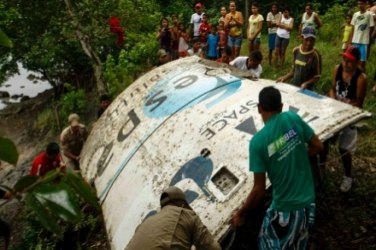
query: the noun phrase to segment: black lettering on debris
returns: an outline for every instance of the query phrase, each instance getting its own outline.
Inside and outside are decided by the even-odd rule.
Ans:
[[[198,80],[198,77],[195,75],[187,75],[189,76],[185,76],[181,78],[180,78],[173,82],[174,85],[176,85],[175,87],[176,89],[180,89],[185,88],[191,85]]]
[[[247,102],[246,105],[250,107],[257,106],[258,104],[259,103],[252,101],[254,100],[251,100]]]
[[[113,147],[113,141],[110,142],[112,143],[107,144],[104,149],[101,156],[100,157],[97,164],[97,175],[100,176],[102,175],[104,171],[107,167],[111,160],[113,156],[113,152],[112,154],[111,151]]]
[[[201,135],[203,135],[207,138],[206,139],[210,140],[213,136],[214,138],[215,133],[214,131],[208,128],[202,132]]]
[[[229,123],[224,119],[220,119],[222,120],[219,120],[213,123],[212,126],[214,127],[218,124],[224,124],[222,125],[218,128],[218,131],[220,131]]]
[[[250,111],[250,109],[242,105],[240,111],[239,112],[240,114],[244,114]]]
[[[164,91],[160,90],[162,91],[159,91],[154,95],[147,100],[145,104],[146,106],[150,106],[156,104],[151,110],[152,111],[153,111],[158,107],[164,102],[165,102],[167,98],[168,97],[164,95],[159,97],[158,96]]]
[[[230,115],[223,116],[225,117],[223,118],[233,119],[237,119],[236,111],[234,109]]]
[[[129,118],[121,128],[118,133],[117,139],[119,143],[125,140],[134,130],[140,123],[140,120],[134,110],[133,108],[128,114]],[[130,123],[128,122],[132,122],[132,128],[126,133],[124,132],[124,128]]]

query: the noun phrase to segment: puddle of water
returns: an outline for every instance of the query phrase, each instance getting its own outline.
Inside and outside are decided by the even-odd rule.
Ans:
[[[0,86],[0,91],[8,92],[10,96],[15,95],[20,95],[27,96],[31,98],[36,97],[40,93],[52,88],[48,81],[39,79],[43,76],[39,73],[24,69],[21,64],[18,64],[19,74],[16,74],[8,78],[6,82],[2,83]],[[21,97],[20,97],[13,99],[15,98],[0,99],[0,109],[5,108],[7,104],[4,101],[16,103],[21,101]],[[35,76],[30,79],[29,75]]]

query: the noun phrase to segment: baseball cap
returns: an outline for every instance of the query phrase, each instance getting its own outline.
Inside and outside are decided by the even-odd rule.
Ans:
[[[172,201],[185,201],[186,203],[186,198],[184,192],[180,189],[174,186],[170,186],[172,187],[169,187],[161,194],[160,203],[162,207],[166,205]]]
[[[158,53],[157,54],[159,58],[160,58],[164,57],[168,55],[165,49],[159,49]]]
[[[202,8],[203,6],[200,2],[198,3],[196,3],[195,8]]]
[[[342,52],[342,56],[345,57],[350,60],[355,61],[359,60],[360,58],[360,51],[357,47],[353,46],[349,46],[343,54]]]
[[[72,126],[77,126],[79,123],[80,117],[75,113],[73,113],[69,115],[68,120],[69,124]]]
[[[304,39],[311,37],[316,38],[315,31],[316,30],[312,27],[309,26],[305,27],[302,31],[302,35]]]

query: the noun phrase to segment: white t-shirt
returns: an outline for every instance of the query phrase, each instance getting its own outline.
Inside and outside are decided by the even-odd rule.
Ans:
[[[374,27],[374,20],[370,12],[368,11],[361,13],[358,10],[353,16],[351,23],[354,27],[354,32],[353,34],[352,43],[365,44],[369,44],[370,40],[370,27]]]
[[[193,48],[192,48],[187,51],[189,56],[194,56],[192,55],[201,56],[202,54],[202,49],[201,48],[196,52],[193,51]]]
[[[290,31],[285,29],[280,28],[278,27],[276,32],[278,36],[282,38],[289,39],[290,37]],[[290,16],[288,19],[284,18],[284,16],[282,15],[280,23],[286,26],[289,26],[292,20],[292,19]]]
[[[253,69],[248,69],[247,66],[247,61],[248,57],[246,56],[239,56],[229,63],[231,65],[241,70],[249,71],[249,72],[257,78],[260,78],[260,76],[262,72],[262,67],[260,63],[257,68]]]
[[[269,12],[267,15],[266,21],[271,23],[276,24],[277,20],[281,17],[281,12],[279,12],[275,15],[274,16],[272,12]],[[268,32],[269,34],[273,34],[277,32],[277,27],[272,27],[274,28],[268,28]]]
[[[178,52],[183,52],[188,50],[189,48],[189,46],[185,39],[182,37],[179,38]]]
[[[201,21],[203,13],[199,14],[195,13],[193,14],[192,14],[191,18],[190,23],[194,25],[193,34],[194,36],[198,36],[200,35],[199,30],[199,28]]]

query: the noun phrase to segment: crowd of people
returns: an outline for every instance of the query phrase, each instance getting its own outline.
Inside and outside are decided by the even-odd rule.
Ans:
[[[282,112],[282,102],[280,92],[274,87],[265,87],[259,94],[258,109],[265,125],[251,140],[249,150],[250,164],[249,168],[254,174],[254,186],[242,207],[232,216],[231,223],[235,228],[243,225],[246,214],[259,203],[265,192],[266,173],[273,187],[272,203],[266,213],[259,234],[259,249],[306,249],[308,236],[315,217],[315,185],[311,170],[312,158],[319,159],[321,170],[325,171],[326,160],[329,148],[329,142],[322,143],[311,128],[297,115],[291,112]],[[260,13],[260,5],[252,1],[251,14],[246,23],[241,12],[237,11],[235,1],[230,1],[228,12],[225,6],[221,8],[218,23],[208,24],[208,16],[204,13],[202,4],[197,3],[190,22],[192,26],[191,31],[185,36],[186,48],[189,48],[189,41],[193,42],[195,55],[212,60],[228,63],[242,70],[248,70],[256,79],[262,75],[261,35],[265,18]],[[291,71],[277,78],[275,82],[287,82],[304,90],[315,91],[315,84],[320,80],[322,68],[322,59],[320,54],[315,48],[318,30],[324,25],[311,4],[307,3],[301,19],[294,19],[291,15],[289,7],[285,6],[280,8],[277,3],[273,3],[266,17],[268,32],[268,61],[270,65],[285,65],[286,52],[295,22],[299,22],[298,34],[302,43],[293,50]],[[344,15],[342,47],[342,62],[333,66],[332,85],[328,94],[332,98],[362,109],[367,89],[366,62],[370,55],[370,48],[375,42],[376,32],[374,28],[376,19],[376,8],[371,1],[357,0],[358,11]],[[356,151],[357,127],[350,125],[341,131],[336,138],[345,174],[339,186],[341,192],[349,192],[354,181],[352,171],[352,154]],[[244,36],[248,42],[248,56],[239,56]],[[167,52],[173,55],[172,48],[167,48]],[[224,54],[229,59],[223,61]],[[186,53],[183,55],[193,55],[194,53]],[[372,90],[376,91],[376,84]]]

